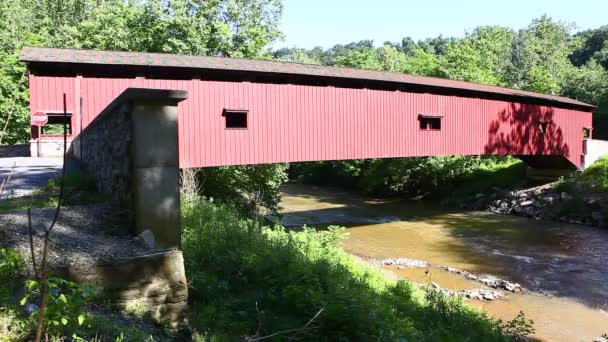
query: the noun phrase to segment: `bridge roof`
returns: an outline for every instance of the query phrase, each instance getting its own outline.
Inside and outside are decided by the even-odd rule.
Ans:
[[[358,80],[384,82],[449,90],[470,92],[511,97],[531,102],[549,102],[558,106],[576,107],[591,111],[595,106],[576,100],[565,97],[555,96],[508,88],[430,77],[417,76],[392,72],[383,72],[357,69],[270,61],[220,57],[168,54],[74,49],[35,47],[23,47],[20,57],[20,61],[38,63],[57,63],[103,65],[133,66],[195,69],[283,75],[289,75],[348,80]]]

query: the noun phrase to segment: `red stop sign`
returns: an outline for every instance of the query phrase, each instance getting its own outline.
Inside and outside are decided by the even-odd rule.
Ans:
[[[37,112],[33,114],[31,118],[31,124],[37,126],[43,126],[48,123],[48,117],[46,113],[41,112]]]

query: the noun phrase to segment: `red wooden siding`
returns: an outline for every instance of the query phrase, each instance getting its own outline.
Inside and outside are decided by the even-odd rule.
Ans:
[[[30,79],[31,99],[31,111],[62,109],[62,93],[68,93],[68,109],[74,112],[74,132],[79,133],[78,97],[83,96],[83,123],[85,127],[108,104],[128,87],[173,89],[188,90],[189,98],[179,104],[179,150],[181,167],[194,167],[304,161],[444,155],[516,154],[563,154],[575,165],[580,167],[583,141],[583,127],[591,127],[591,113],[580,111],[476,98],[406,92],[304,85],[217,81],[97,78],[42,77],[31,75]],[[225,108],[248,109],[248,130],[226,130],[222,113]],[[423,131],[419,129],[418,114],[438,114],[443,116],[440,131]],[[547,133],[539,134],[538,121],[548,122]]]

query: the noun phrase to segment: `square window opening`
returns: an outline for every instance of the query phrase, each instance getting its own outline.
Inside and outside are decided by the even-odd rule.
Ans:
[[[425,117],[423,116],[419,118],[420,124],[420,129],[423,130],[441,130],[441,117]]]
[[[591,128],[589,128],[585,127],[584,129],[583,127],[583,138],[588,139],[592,138],[591,137]]]
[[[65,124],[67,135],[72,135],[72,117],[69,112],[65,117],[63,113],[59,114],[52,113],[48,113],[48,120],[47,124],[41,127],[41,135],[50,136],[59,136],[64,134],[64,124]]]
[[[224,110],[224,114],[226,122],[226,129],[247,129],[248,123],[247,116],[248,112],[244,110]]]

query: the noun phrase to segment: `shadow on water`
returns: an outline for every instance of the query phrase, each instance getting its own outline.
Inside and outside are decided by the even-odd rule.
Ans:
[[[425,203],[415,201],[366,199],[344,191],[300,185],[289,185],[284,188],[284,207],[282,222],[287,226],[298,227],[305,225],[323,228],[333,224],[347,227],[350,236],[344,246],[351,253],[378,258],[403,257],[425,260],[437,265],[447,265],[465,269],[473,272],[494,274],[519,283],[532,290],[575,299],[592,308],[608,307],[608,256],[605,252],[605,247],[608,243],[608,231],[589,227],[571,225],[475,211],[461,211],[441,209]]]

